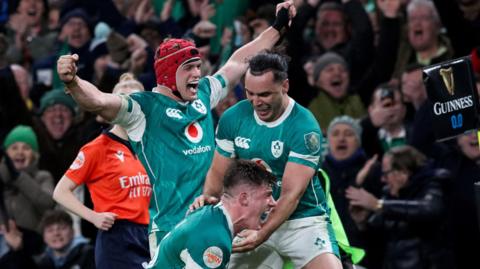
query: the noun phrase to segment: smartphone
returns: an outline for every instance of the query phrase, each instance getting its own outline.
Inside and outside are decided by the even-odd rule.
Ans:
[[[392,89],[388,88],[382,88],[380,94],[380,100],[381,100],[385,107],[389,107],[389,106],[393,105],[394,97],[394,92]],[[385,101],[386,100],[388,101]]]

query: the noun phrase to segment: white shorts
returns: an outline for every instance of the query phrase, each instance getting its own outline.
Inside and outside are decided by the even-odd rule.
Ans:
[[[285,259],[290,259],[294,265],[294,268],[301,268],[316,257],[326,253],[331,253],[339,257],[338,245],[334,235],[332,226],[330,220],[325,216],[317,216],[285,221],[270,237],[270,238],[254,250],[246,253],[238,253],[232,254],[228,268],[249,269],[259,268],[264,269],[281,269]]]

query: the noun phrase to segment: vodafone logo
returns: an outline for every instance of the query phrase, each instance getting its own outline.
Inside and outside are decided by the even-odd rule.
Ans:
[[[199,123],[198,122],[194,122],[190,124],[185,128],[185,135],[188,139],[189,140],[194,143],[197,143],[201,141],[203,137],[203,130]]]
[[[77,156],[75,160],[73,162],[70,167],[70,169],[75,170],[76,170],[82,167],[85,161],[85,157],[83,152],[81,151],[80,151]]]

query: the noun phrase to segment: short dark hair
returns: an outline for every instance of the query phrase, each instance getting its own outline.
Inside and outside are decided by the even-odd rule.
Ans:
[[[348,32],[346,33],[350,34],[348,28],[351,24],[351,20],[346,11],[344,5],[336,1],[322,1],[322,2],[319,7],[316,14],[316,20],[320,20],[320,14],[325,11],[336,11],[340,13],[342,15],[344,24],[344,29]]]
[[[227,193],[229,189],[242,184],[247,184],[252,186],[256,186],[269,185],[275,184],[276,180],[275,176],[253,161],[245,160],[235,160],[231,166],[227,169],[224,180],[224,188]]]
[[[337,11],[343,14],[345,18],[345,15],[346,17],[345,10],[343,4],[333,1],[323,1],[320,5],[317,12],[317,18],[318,20],[319,13],[322,11]]]
[[[42,233],[44,232],[45,228],[51,225],[56,224],[65,224],[71,227],[73,227],[73,221],[71,216],[66,212],[65,211],[56,209],[57,210],[50,210],[44,213],[44,214],[40,223],[40,225]]]
[[[427,160],[427,157],[415,148],[411,146],[407,145],[395,147],[386,152],[386,156],[391,157],[391,169],[396,170],[402,171],[406,171],[412,173],[414,173],[426,164]]]
[[[249,71],[252,75],[256,76],[260,76],[270,71],[273,72],[274,79],[273,77],[274,82],[281,82],[288,78],[288,57],[274,52],[268,51],[264,51],[252,57],[249,61]]]

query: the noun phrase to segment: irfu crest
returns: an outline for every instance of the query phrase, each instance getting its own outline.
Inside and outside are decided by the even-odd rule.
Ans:
[[[276,141],[272,141],[271,148],[272,155],[276,158],[278,158],[282,155],[283,151],[283,147],[284,143],[278,140],[274,140]]]

